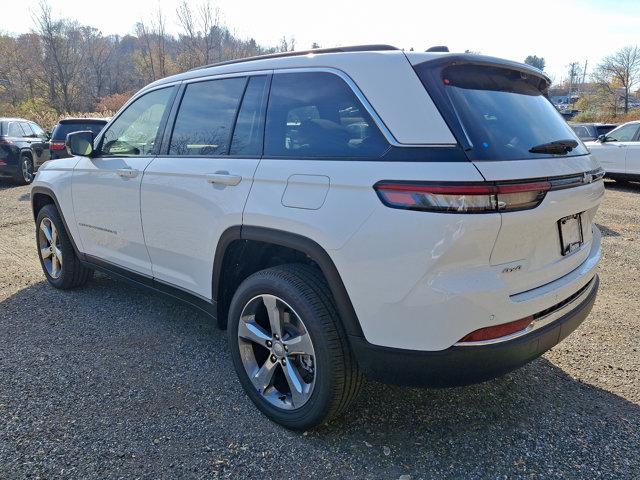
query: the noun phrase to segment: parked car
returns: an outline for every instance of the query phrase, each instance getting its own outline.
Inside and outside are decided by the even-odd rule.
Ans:
[[[67,134],[78,131],[91,131],[96,136],[107,123],[109,119],[99,118],[67,118],[60,121],[54,128],[51,135],[50,147],[51,153],[51,159],[64,158],[70,156],[67,152],[65,144]]]
[[[0,118],[0,177],[8,177],[23,185],[31,183],[38,168],[49,158],[48,135],[40,126],[33,122],[18,118]]]
[[[230,351],[240,383],[256,406],[271,419],[293,430],[310,428],[345,411],[358,392],[363,373],[378,380],[402,384],[442,386],[468,384],[499,376],[536,358],[571,333],[590,312],[599,286],[595,269],[601,254],[600,233],[592,221],[604,193],[601,169],[545,96],[550,80],[535,68],[505,60],[468,54],[404,52],[384,45],[286,53],[208,66],[154,82],[137,93],[95,138],[89,131],[69,134],[66,141],[74,157],[47,162],[31,189],[41,265],[49,283],[60,290],[82,286],[96,269],[175,296],[208,313],[228,332]]]
[[[601,135],[606,134],[618,126],[614,124],[592,123],[581,123],[579,124],[569,124],[579,138],[583,141],[593,141],[597,139]]]
[[[633,180],[640,181],[640,121],[633,121],[624,124],[612,130],[606,134],[600,135],[597,141],[584,143],[593,155],[600,163],[604,169],[607,177],[620,181]]]

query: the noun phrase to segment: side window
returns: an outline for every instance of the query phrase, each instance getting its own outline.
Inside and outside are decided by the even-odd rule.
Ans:
[[[38,125],[34,123],[29,123],[30,126],[33,131],[37,137],[42,138],[46,138],[47,136],[45,131]]]
[[[158,130],[172,94],[173,86],[153,91],[144,95],[133,102],[109,127],[103,135],[101,151],[103,155],[115,155],[136,156],[153,154]]]
[[[580,139],[590,138],[591,136],[589,130],[584,126],[572,126],[572,128],[576,134]]]
[[[349,86],[338,76],[325,72],[305,72],[303,73],[278,73],[273,75],[267,118],[265,141],[265,156],[306,157],[379,157],[387,150],[388,144],[372,119]]]
[[[250,78],[242,102],[234,130],[232,142],[230,150],[230,155],[260,155],[262,151],[263,125],[263,115],[262,108],[267,80],[267,76],[255,76]]]
[[[35,135],[35,134],[31,128],[30,124],[26,122],[20,122],[20,125],[21,127],[24,132],[25,136],[30,137],[36,136]]]
[[[629,125],[624,125],[614,130],[607,134],[607,139],[610,141],[614,141],[627,142],[633,140],[640,125],[640,124],[627,124]]]
[[[232,129],[240,101],[247,81],[246,77],[236,77],[192,83],[187,86],[176,117],[169,148],[169,155],[186,156],[203,156],[224,155],[228,153]]]
[[[25,134],[20,126],[18,122],[10,122],[8,125],[7,136],[12,137],[23,137]]]

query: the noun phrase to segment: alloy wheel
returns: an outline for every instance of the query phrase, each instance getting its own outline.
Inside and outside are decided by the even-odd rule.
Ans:
[[[245,371],[259,395],[270,404],[281,409],[292,410],[300,408],[310,399],[314,387],[316,376],[316,364],[313,343],[307,329],[299,315],[282,299],[273,295],[264,294],[255,297],[246,304],[241,314],[238,329],[238,340],[240,355]]]
[[[34,178],[32,162],[31,161],[28,157],[23,157],[21,165],[22,172],[23,178],[26,183],[30,183],[33,179]]]
[[[50,218],[46,217],[42,219],[38,232],[38,242],[40,255],[48,274],[55,279],[59,278],[61,274],[63,260],[59,236],[56,228]]]

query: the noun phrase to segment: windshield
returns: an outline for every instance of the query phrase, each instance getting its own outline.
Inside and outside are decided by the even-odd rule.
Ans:
[[[99,133],[106,123],[98,122],[74,122],[72,123],[61,123],[57,125],[54,129],[52,133],[52,139],[65,141],[67,134],[78,131],[92,131],[96,135]]]
[[[445,91],[472,146],[470,156],[474,160],[510,160],[548,158],[559,155],[555,152],[532,148],[562,140],[577,141],[578,145],[560,156],[572,156],[588,154],[585,146],[580,143],[575,133],[564,120],[540,89],[541,79],[534,75],[529,75],[515,70],[490,66],[462,64],[445,67],[442,71],[441,80]]]

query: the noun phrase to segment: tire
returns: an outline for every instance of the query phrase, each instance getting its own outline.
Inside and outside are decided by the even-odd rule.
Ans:
[[[228,338],[234,366],[244,390],[260,411],[273,421],[291,430],[305,430],[331,420],[345,411],[357,395],[363,380],[350,349],[329,289],[323,276],[318,269],[304,264],[290,264],[260,271],[245,279],[236,291],[230,304],[228,320]],[[272,297],[277,299],[277,310],[285,313],[281,316],[285,319],[281,343],[290,346],[284,357],[277,356],[277,338],[271,329],[266,307]],[[245,326],[252,322],[263,326],[262,334],[267,334],[273,343],[269,347],[240,338],[237,332],[248,332]],[[300,378],[312,379],[311,390],[304,395],[297,394],[294,402],[290,380],[292,367],[300,374]],[[255,386],[249,374],[263,369],[270,359],[274,368],[270,386],[264,389]],[[311,340],[313,357],[292,352],[297,349],[292,340],[304,337],[304,330]],[[266,358],[261,368],[259,362],[251,363],[261,355]],[[302,352],[308,348],[297,347]]]
[[[38,213],[36,221],[36,245],[41,266],[48,282],[56,288],[65,290],[79,287],[87,283],[93,274],[93,270],[84,266],[76,255],[58,211],[54,204],[47,204]],[[46,246],[50,247],[54,243],[56,248],[48,248],[48,253]]]
[[[16,182],[22,185],[26,185],[31,184],[35,176],[34,171],[34,166],[32,158],[26,154],[22,154],[20,158],[15,176]]]

